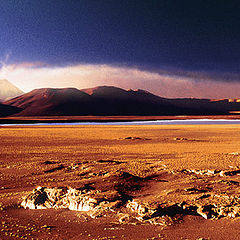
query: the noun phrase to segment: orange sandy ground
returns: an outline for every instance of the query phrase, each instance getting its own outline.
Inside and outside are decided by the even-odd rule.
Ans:
[[[24,127],[18,126],[0,127],[0,239],[132,239],[240,239],[240,218],[226,218],[218,220],[206,220],[199,216],[185,216],[182,222],[165,228],[148,224],[119,224],[107,218],[92,219],[79,212],[64,210],[25,210],[19,207],[22,196],[37,186],[67,186],[78,187],[82,180],[83,176],[86,172],[85,168],[89,169],[87,181],[95,180],[93,184],[98,185],[99,178],[95,178],[90,174],[105,171],[112,172],[119,169],[140,177],[146,177],[154,171],[153,165],[160,163],[170,170],[193,169],[217,169],[226,170],[230,168],[237,168],[240,164],[240,154],[230,154],[240,152],[240,125],[197,125],[193,126],[181,125],[173,126],[50,126]],[[57,166],[62,164],[65,168],[48,173],[43,172],[53,167],[42,163],[48,160],[56,162]],[[83,164],[82,168],[72,172],[66,171],[67,167],[79,163]],[[97,164],[99,160],[109,161],[109,164]],[[133,140],[124,139],[129,136],[142,138]],[[111,161],[120,162],[120,164],[112,166]],[[182,141],[176,141],[177,138],[185,139]]]

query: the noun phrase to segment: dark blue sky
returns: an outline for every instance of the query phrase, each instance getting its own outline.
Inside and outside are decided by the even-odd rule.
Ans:
[[[12,53],[9,62],[34,62],[39,61],[53,65],[62,65],[80,63],[95,63],[122,64],[126,66],[136,66],[148,69],[168,68],[199,71],[230,72],[240,73],[240,1],[202,0],[187,1],[155,0],[81,0],[77,1],[65,0],[0,0],[0,57],[4,57],[7,53]]]

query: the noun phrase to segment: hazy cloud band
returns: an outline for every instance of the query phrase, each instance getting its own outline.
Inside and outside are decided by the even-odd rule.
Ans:
[[[128,67],[116,66],[105,64],[79,64],[71,66],[58,67],[49,66],[42,63],[23,63],[19,64],[3,64],[0,70],[0,79],[7,79],[26,92],[36,88],[43,88],[47,87],[58,88],[66,87],[87,88],[102,85],[111,85],[127,89],[131,88],[134,89],[139,88],[147,90],[155,94],[165,97],[184,97],[207,98],[235,98],[239,97],[240,85],[237,80],[239,75],[230,74],[228,75],[221,75],[212,73],[163,70],[153,71],[142,70],[134,67]]]

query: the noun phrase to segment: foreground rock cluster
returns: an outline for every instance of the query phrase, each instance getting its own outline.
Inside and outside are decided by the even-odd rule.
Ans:
[[[178,203],[168,204],[160,204],[155,207],[148,206],[147,204],[142,204],[137,201],[132,201],[127,204],[127,208],[129,208],[132,212],[137,213],[138,217],[137,218],[142,221],[147,220],[153,223],[161,217],[165,216],[172,217],[179,215],[199,215],[206,219],[218,219],[224,217],[236,217],[240,216],[240,196],[236,197],[230,197],[226,195],[225,196],[211,195],[204,195],[199,199],[195,199],[192,201]],[[205,198],[209,198],[207,201],[202,200]]]
[[[188,193],[185,198],[181,198],[181,200],[176,199],[175,201],[171,200],[160,202],[156,197],[156,201],[146,201],[146,199],[140,199],[125,198],[117,191],[107,191],[83,189],[80,190],[66,187],[60,188],[54,187],[56,188],[37,187],[23,199],[21,206],[25,208],[34,209],[47,209],[54,208],[56,209],[63,208],[75,211],[81,211],[86,213],[93,218],[105,216],[115,216],[120,223],[125,223],[134,221],[138,221],[155,224],[166,225],[171,225],[174,221],[178,221],[185,215],[199,215],[206,219],[218,219],[224,217],[229,217],[231,218],[240,216],[240,195],[234,194],[235,195],[207,193],[203,190],[194,188],[188,188],[184,190]],[[193,194],[197,192],[200,194]]]
[[[79,190],[71,188],[50,188],[38,187],[33,190],[30,194],[25,197],[21,204],[22,207],[32,209],[45,209],[54,208],[56,209],[63,208],[75,211],[87,212],[89,216],[93,217],[93,218],[97,217],[102,216],[105,211],[111,211],[120,202],[115,199],[120,196],[115,192],[108,193],[109,201],[106,201],[103,193],[98,192],[100,191],[92,190],[88,191],[84,190]]]

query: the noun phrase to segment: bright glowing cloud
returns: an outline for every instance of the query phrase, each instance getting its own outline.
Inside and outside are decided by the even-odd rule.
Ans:
[[[125,67],[102,64],[80,64],[71,66],[59,67],[48,66],[42,63],[22,63],[20,64],[2,64],[0,71],[0,79],[6,79],[10,81],[25,92],[38,88],[52,87],[53,88],[75,87],[80,89],[93,87],[101,85],[110,85],[127,89],[131,88],[134,89],[139,88],[147,90],[155,94],[165,97],[184,97],[207,98],[235,98],[239,97],[240,88],[240,84],[236,81],[231,82],[217,81],[209,76],[209,78],[200,74],[187,74],[189,73],[178,75],[170,71],[169,72],[165,71],[153,72],[132,67]]]

